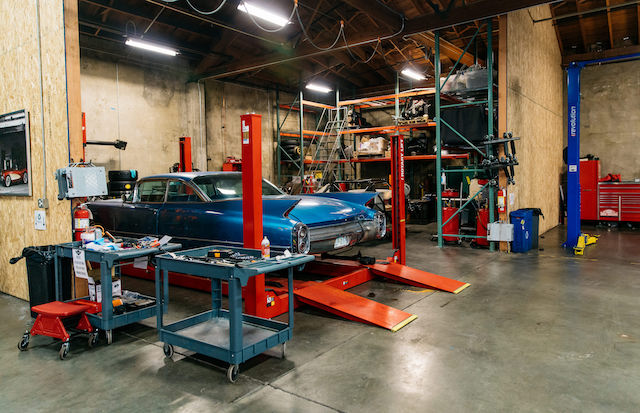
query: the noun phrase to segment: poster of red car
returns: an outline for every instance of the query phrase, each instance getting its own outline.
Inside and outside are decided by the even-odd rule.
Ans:
[[[31,175],[30,160],[29,118],[26,110],[22,110],[6,114],[0,116],[0,195],[9,196],[31,196],[31,186],[30,179]]]

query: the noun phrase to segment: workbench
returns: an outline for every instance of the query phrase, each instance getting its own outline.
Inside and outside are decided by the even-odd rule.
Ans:
[[[116,328],[131,324],[156,315],[156,306],[154,305],[135,310],[131,310],[119,315],[114,315],[112,299],[112,281],[115,276],[120,276],[120,266],[131,264],[135,258],[152,256],[170,251],[180,250],[181,245],[176,243],[168,243],[160,247],[148,248],[136,248],[108,251],[94,251],[82,248],[82,241],[77,241],[55,245],[55,295],[57,300],[62,301],[62,273],[61,259],[73,259],[73,249],[85,249],[85,261],[100,263],[102,308],[101,312],[87,315],[92,326],[105,331],[107,343],[112,344],[112,330]],[[155,300],[154,297],[139,295],[143,298]],[[134,239],[123,238],[123,241],[137,241]]]
[[[211,246],[156,256],[156,311],[159,340],[163,342],[165,356],[172,357],[174,352],[173,345],[230,363],[226,374],[230,382],[235,382],[239,369],[239,364],[282,343],[284,357],[284,343],[291,339],[293,326],[293,269],[313,260],[314,256],[298,254],[287,257],[262,259],[259,250],[218,246]],[[281,270],[288,270],[288,323],[242,314],[242,286],[246,286],[249,278]],[[168,276],[169,271],[211,279],[211,310],[181,320],[165,326],[162,317],[168,310],[169,295]],[[255,261],[246,261],[235,264],[201,260],[197,257],[207,257],[208,251],[216,249],[223,249],[255,257]],[[228,310],[222,309],[222,281],[228,282]]]

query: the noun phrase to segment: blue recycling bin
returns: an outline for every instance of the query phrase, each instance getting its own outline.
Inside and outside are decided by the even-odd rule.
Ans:
[[[520,209],[510,213],[510,220],[514,227],[513,228],[514,234],[512,244],[512,252],[526,252],[532,248],[532,231],[533,213],[531,209]]]

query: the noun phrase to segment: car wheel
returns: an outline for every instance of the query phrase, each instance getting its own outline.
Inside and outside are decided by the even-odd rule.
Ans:
[[[4,179],[4,184],[6,187],[10,187],[12,182],[10,175],[6,175]]]
[[[136,181],[138,177],[137,170],[113,170],[108,172],[109,181]]]
[[[28,174],[26,171],[22,176],[22,182],[25,184],[29,183],[28,182]]]

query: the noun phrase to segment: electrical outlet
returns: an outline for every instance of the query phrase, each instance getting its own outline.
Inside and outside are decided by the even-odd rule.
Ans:
[[[36,230],[46,230],[46,211],[42,210],[37,210],[35,211],[34,220],[34,226]]]
[[[38,198],[38,208],[43,209],[48,209],[49,206],[48,199],[44,198],[40,198],[39,200]]]

